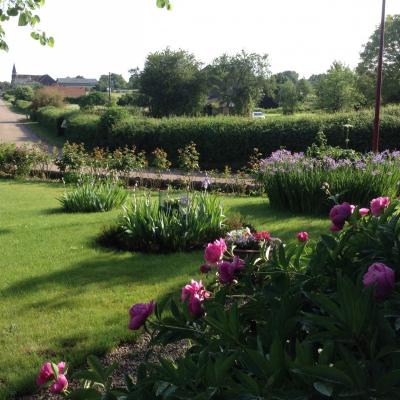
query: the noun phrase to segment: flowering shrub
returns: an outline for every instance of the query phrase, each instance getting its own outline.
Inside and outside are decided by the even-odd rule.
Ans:
[[[266,231],[258,232],[252,232],[250,228],[246,226],[246,228],[234,230],[227,233],[225,240],[228,246],[236,248],[242,250],[259,250],[264,243],[270,241],[271,239],[270,233]]]
[[[77,377],[85,380],[85,387],[77,392],[76,398],[90,398],[143,399],[247,399],[251,400],[294,399],[370,399],[385,400],[398,398],[399,389],[400,313],[399,273],[400,269],[400,201],[393,200],[383,208],[378,216],[368,213],[362,215],[357,207],[351,208],[340,231],[324,235],[316,242],[302,240],[273,248],[271,256],[246,265],[238,258],[227,260],[221,259],[211,267],[204,283],[193,281],[182,289],[181,302],[171,298],[158,303],[150,320],[147,310],[142,321],[153,330],[152,343],[166,344],[188,338],[192,344],[185,355],[175,361],[160,360],[160,364],[144,363],[139,367],[137,381],[127,377],[126,387],[117,389],[102,382],[109,382],[111,372],[97,363],[98,374],[92,373],[94,359],[90,359],[91,370],[78,373]]]
[[[345,199],[350,203],[367,206],[369,199],[383,195],[396,196],[399,190],[400,172],[400,151],[390,152],[386,151],[377,155],[373,154],[360,155],[356,157],[336,159],[326,155],[317,158],[304,155],[304,153],[292,153],[286,150],[280,150],[275,152],[268,158],[261,161],[257,178],[264,186],[270,201],[271,206],[297,212],[318,213],[325,213],[332,205],[332,195],[338,200]]]

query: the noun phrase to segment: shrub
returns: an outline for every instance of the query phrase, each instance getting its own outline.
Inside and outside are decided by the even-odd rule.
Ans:
[[[40,108],[50,106],[61,108],[63,105],[64,96],[60,90],[56,88],[52,87],[43,87],[45,88],[38,89],[35,93],[32,100],[32,109],[37,110]]]
[[[0,173],[3,174],[13,176],[25,176],[29,174],[35,162],[34,153],[30,151],[27,147],[18,147],[14,144],[0,143]]]
[[[32,101],[32,100],[34,96],[34,91],[32,87],[30,86],[19,86],[15,88],[14,92],[15,100],[19,100]]]
[[[87,95],[82,96],[77,100],[77,104],[79,104],[81,108],[88,108],[96,106],[104,106],[109,103],[108,102],[108,98],[107,94],[99,92],[92,92]]]
[[[400,152],[387,152],[376,155],[365,155],[357,161],[352,161],[348,159],[340,159],[336,161],[330,157],[324,155],[321,159],[306,157],[301,153],[292,153],[282,150],[274,153],[262,162],[258,176],[258,180],[263,183],[272,207],[298,212],[315,213],[320,214],[326,212],[332,204],[332,200],[345,199],[351,203],[361,206],[365,206],[371,197],[377,197],[386,193],[393,197],[397,194],[400,180]]]
[[[67,140],[62,149],[61,155],[55,162],[59,168],[61,172],[80,172],[85,165],[87,156],[83,144],[78,144],[74,143],[70,144]]]
[[[104,181],[86,180],[77,184],[77,187],[69,191],[66,191],[59,200],[65,212],[105,212],[121,206],[125,203],[128,197],[128,193],[120,184],[110,181]]]
[[[32,110],[31,117],[45,127],[51,131],[58,132],[59,128],[64,120],[66,118],[69,122],[69,117],[77,114],[79,110],[73,109],[63,108],[59,108],[52,106],[46,106],[48,107],[43,107],[36,110]]]
[[[161,359],[159,364],[145,361],[138,369],[137,381],[127,377],[125,388],[118,388],[127,398],[153,399],[161,396],[166,399],[208,399],[212,400],[269,399],[368,399],[384,400],[397,398],[399,389],[398,369],[400,342],[399,325],[399,287],[400,201],[394,201],[377,216],[369,215],[362,217],[357,209],[339,234],[324,235],[315,244],[311,241],[300,241],[272,249],[266,248],[262,259],[245,265],[237,258],[222,261],[224,247],[221,241],[209,244],[206,252],[216,254],[217,264],[201,270],[210,272],[205,283],[194,281],[183,287],[180,301],[176,297],[150,303],[133,305],[130,310],[129,327],[136,330],[144,326],[153,330],[152,344],[166,345],[186,339],[191,345],[185,354],[173,361]],[[114,395],[116,388],[109,384],[113,368],[107,368],[89,358],[91,369],[74,375],[86,386],[71,395],[81,398]],[[149,321],[152,313],[155,319]]]
[[[214,169],[223,170],[225,165],[229,165],[234,169],[239,169],[245,166],[255,147],[265,156],[282,147],[296,151],[304,151],[315,142],[316,135],[322,127],[327,137],[328,145],[345,147],[347,137],[349,137],[348,148],[363,152],[369,151],[370,147],[373,118],[372,111],[354,113],[338,113],[333,115],[323,114],[268,117],[264,120],[235,117],[170,118],[160,119],[127,117],[113,125],[112,131],[102,130],[93,135],[93,129],[88,129],[86,125],[92,126],[92,120],[80,119],[80,125],[75,125],[73,136],[67,131],[67,139],[85,143],[89,147],[101,146],[115,148],[135,145],[139,150],[144,150],[149,154],[156,148],[162,148],[167,152],[173,165],[178,166],[178,150],[182,145],[194,141],[200,156],[200,167],[207,170]],[[387,113],[383,110],[381,130],[381,149],[393,149],[399,148],[400,116],[395,113],[392,106]],[[344,125],[353,125],[348,134]]]
[[[187,172],[193,172],[199,170],[199,154],[196,148],[196,144],[193,142],[191,142],[183,148],[178,149],[178,153],[179,167],[182,171]]]
[[[100,130],[107,133],[111,133],[117,124],[128,117],[128,113],[126,109],[119,107],[108,107],[103,113],[100,118],[99,125]]]
[[[137,92],[131,92],[129,93],[124,94],[118,99],[117,104],[119,106],[124,106],[122,107],[129,106],[138,106],[139,104],[139,98],[140,94]]]
[[[22,100],[16,100],[15,103],[15,107],[29,116],[31,108],[32,103],[30,101]]]
[[[160,173],[163,171],[169,170],[171,166],[171,162],[169,161],[167,157],[168,157],[167,153],[162,149],[156,148],[152,153],[153,157],[152,166]]]
[[[200,194],[189,194],[178,200],[171,200],[163,201],[154,199],[149,196],[139,197],[135,196],[132,204],[125,208],[123,215],[118,222],[118,228],[112,228],[112,240],[118,243],[118,247],[125,250],[151,252],[170,252],[191,250],[202,247],[207,241],[215,238],[222,234],[224,217],[221,206],[217,198],[204,193]],[[110,242],[110,235],[103,236]]]

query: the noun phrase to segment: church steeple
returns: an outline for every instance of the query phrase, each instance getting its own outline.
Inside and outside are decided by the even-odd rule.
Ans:
[[[13,84],[14,83],[17,76],[17,73],[15,64],[14,63],[12,73],[12,77],[11,84]]]

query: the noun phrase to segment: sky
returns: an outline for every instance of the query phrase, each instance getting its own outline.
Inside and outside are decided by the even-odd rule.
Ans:
[[[295,70],[302,76],[325,72],[334,60],[342,61],[354,68],[358,64],[360,51],[380,21],[381,0],[172,0],[173,10],[157,9],[155,0],[47,0],[45,6],[38,12],[41,19],[40,28],[56,39],[55,48],[44,47],[30,38],[30,29],[17,27],[15,22],[5,24],[10,52],[0,52],[0,80],[10,80],[13,62],[20,74],[48,74],[54,78],[82,75],[88,78],[96,78],[110,71],[123,74],[128,79],[128,69],[136,67],[142,68],[147,54],[169,46],[173,49],[184,49],[194,53],[200,61],[207,63],[224,53],[234,54],[242,50],[269,55],[272,73],[288,70]],[[387,14],[400,14],[400,0],[387,0]]]

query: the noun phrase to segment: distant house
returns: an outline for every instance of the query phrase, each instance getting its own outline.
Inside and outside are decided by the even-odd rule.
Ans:
[[[29,85],[39,84],[45,86],[51,86],[55,84],[56,82],[52,77],[47,74],[43,75],[27,75],[17,74],[16,68],[15,64],[14,64],[12,72],[12,76],[11,83],[12,86]]]
[[[82,87],[88,89],[88,90],[93,88],[93,87],[97,85],[98,81],[95,79],[88,79],[79,77],[75,78],[71,78],[67,77],[68,78],[58,78],[56,82],[58,86],[69,87]]]

